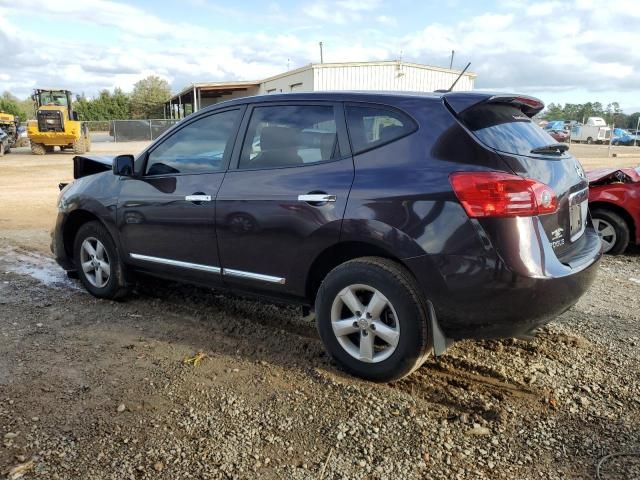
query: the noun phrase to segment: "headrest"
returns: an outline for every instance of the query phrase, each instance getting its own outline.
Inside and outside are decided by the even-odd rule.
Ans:
[[[401,136],[403,128],[402,126],[392,125],[387,126],[381,126],[379,130],[379,141],[387,141]]]
[[[262,151],[269,150],[291,148],[297,148],[299,144],[299,137],[298,130],[289,127],[273,126],[263,127],[260,136],[260,147]]]

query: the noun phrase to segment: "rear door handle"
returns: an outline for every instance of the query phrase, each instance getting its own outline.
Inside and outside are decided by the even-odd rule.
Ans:
[[[306,194],[298,195],[298,201],[310,202],[314,203],[318,203],[335,202],[337,198],[336,195],[325,194],[323,193],[321,194]]]
[[[185,196],[185,200],[187,201],[194,202],[209,202],[211,201],[211,197],[210,195],[198,194],[192,194],[194,195],[189,195]]]

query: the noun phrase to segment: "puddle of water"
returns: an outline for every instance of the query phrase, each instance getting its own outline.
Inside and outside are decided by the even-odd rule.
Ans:
[[[75,282],[69,279],[59,265],[51,258],[38,253],[25,251],[20,251],[10,248],[0,251],[0,263],[5,271],[15,273],[32,277],[47,287],[64,289],[69,288],[79,290],[80,288]]]

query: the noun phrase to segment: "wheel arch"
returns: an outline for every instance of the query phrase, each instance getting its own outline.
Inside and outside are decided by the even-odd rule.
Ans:
[[[374,256],[389,259],[401,265],[411,272],[409,268],[403,263],[401,259],[394,255],[388,250],[378,245],[360,241],[344,241],[330,246],[317,255],[310,267],[307,274],[305,284],[305,296],[312,306],[313,305],[320,285],[325,277],[332,269],[345,262],[357,258]]]
[[[100,223],[109,231],[109,229],[100,218],[99,216],[85,209],[78,209],[69,213],[64,225],[62,233],[64,250],[68,258],[73,262],[74,255],[73,252],[73,246],[76,235],[80,228],[85,224],[92,221],[97,221]]]
[[[630,233],[636,232],[636,225],[632,215],[628,211],[622,207],[618,205],[612,203],[601,201],[589,202],[589,207],[592,212],[596,210],[608,210],[619,215],[626,223]],[[631,239],[635,241],[635,235],[632,235]]]

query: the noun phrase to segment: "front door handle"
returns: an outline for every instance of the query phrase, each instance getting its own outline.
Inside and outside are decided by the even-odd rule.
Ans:
[[[327,194],[323,193],[315,193],[311,194],[306,194],[298,195],[298,201],[301,201],[313,203],[318,203],[335,202],[337,198],[336,195]]]
[[[195,202],[209,202],[211,201],[211,197],[210,195],[198,194],[194,194],[185,196],[185,201]]]

